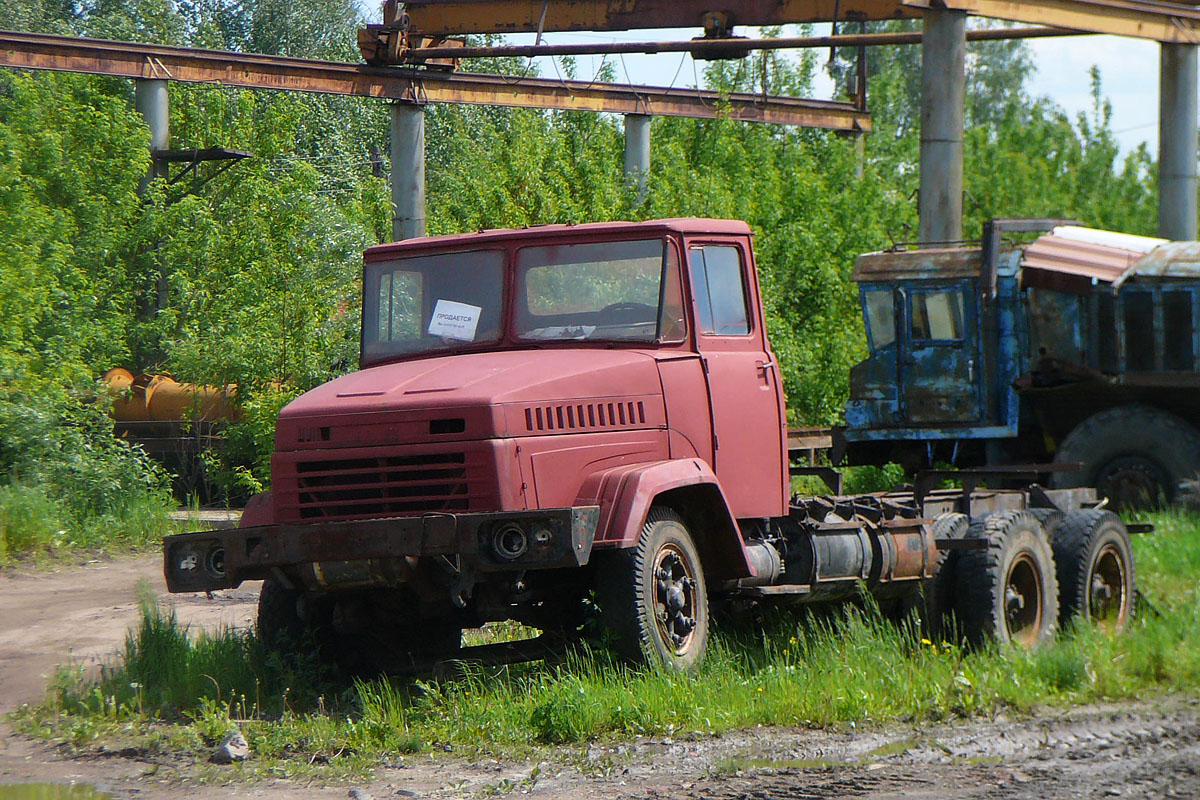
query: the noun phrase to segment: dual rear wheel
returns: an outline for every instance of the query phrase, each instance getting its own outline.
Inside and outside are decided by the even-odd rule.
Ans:
[[[1060,628],[1081,619],[1098,625],[1112,633],[1126,628],[1133,614],[1135,575],[1128,533],[1118,517],[1104,510],[1087,509],[1062,514],[1016,511],[995,513],[971,525],[965,537],[986,540],[985,547],[962,552],[954,568],[954,609],[966,640],[976,643],[989,639],[1030,649],[1050,641]]]

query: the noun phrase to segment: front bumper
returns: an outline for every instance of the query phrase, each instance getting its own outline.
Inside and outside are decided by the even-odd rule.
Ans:
[[[582,506],[569,508],[497,513],[433,513],[420,516],[320,523],[284,524],[179,534],[164,538],[164,572],[169,592],[192,592],[234,588],[246,580],[264,579],[275,569],[314,564],[329,565],[434,556],[459,557],[464,565],[479,573],[579,567],[588,563],[599,516],[598,506]]]

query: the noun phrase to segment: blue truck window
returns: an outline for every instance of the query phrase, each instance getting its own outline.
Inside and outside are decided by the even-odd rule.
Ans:
[[[913,341],[962,340],[963,298],[960,290],[938,290],[911,294],[911,333]]]
[[[1148,292],[1139,292],[1129,291],[1123,296],[1126,370],[1130,372],[1153,371],[1155,367],[1154,305],[1152,295]]]
[[[1117,326],[1116,321],[1115,300],[1111,291],[1104,289],[1098,294],[1096,327],[1098,332],[1098,365],[1101,370],[1108,373],[1115,373],[1119,371],[1118,354],[1116,335]]]
[[[1192,371],[1194,367],[1193,338],[1193,293],[1189,290],[1165,291],[1162,294],[1163,317],[1164,369],[1174,371]]]
[[[872,289],[864,292],[864,306],[866,310],[867,323],[872,349],[877,350],[883,349],[894,342],[896,337],[893,298],[893,292],[889,289]]]

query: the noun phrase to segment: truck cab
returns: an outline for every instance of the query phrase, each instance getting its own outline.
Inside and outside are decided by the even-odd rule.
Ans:
[[[742,533],[787,513],[789,489],[784,403],[779,367],[767,341],[749,226],[737,221],[673,219],[646,222],[555,225],[426,238],[372,247],[364,255],[360,370],[313,389],[285,407],[278,418],[271,492],[248,507],[238,532],[216,538],[197,535],[167,542],[167,580],[173,591],[208,590],[266,577],[259,627],[273,631],[295,627],[292,605],[346,636],[379,626],[368,621],[383,608],[407,608],[425,631],[444,631],[448,648],[462,628],[511,617],[547,629],[569,619],[587,585],[577,573],[603,551],[633,552],[650,527],[694,544],[694,563],[683,569],[687,546],[672,543],[652,569],[674,574],[660,604],[663,646],[690,657],[702,582],[733,582],[755,575]],[[421,637],[414,629],[403,647],[416,648]]]
[[[845,409],[845,454],[849,463],[899,462],[913,472],[942,462],[960,467],[1059,464],[1046,480],[1057,486],[1095,486],[1117,505],[1145,505],[1172,499],[1181,483],[1200,471],[1200,406],[1193,399],[1198,384],[1196,324],[1200,245],[1104,231],[1040,220],[993,220],[981,246],[889,251],[859,256],[855,268],[871,354],[851,371],[850,397]],[[1004,232],[1038,230],[1047,230],[1031,242],[1005,242]]]

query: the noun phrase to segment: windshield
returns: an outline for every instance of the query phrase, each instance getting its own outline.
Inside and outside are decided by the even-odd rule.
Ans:
[[[589,340],[632,341],[672,341],[683,337],[683,317],[677,258],[664,239],[524,247],[517,252],[517,301],[515,311],[515,337],[538,341]]]
[[[499,341],[503,301],[504,250],[482,250],[419,256],[366,265],[364,277],[363,361],[393,356],[417,354],[470,343],[480,344]]]

